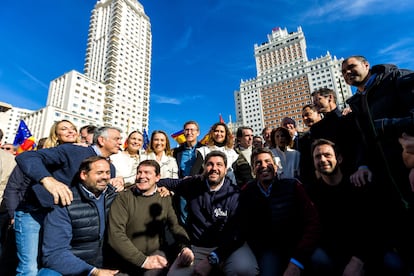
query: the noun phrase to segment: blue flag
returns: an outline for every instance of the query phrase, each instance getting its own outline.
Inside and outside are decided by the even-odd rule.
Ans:
[[[143,145],[143,149],[145,150],[147,149],[149,144],[149,140],[148,135],[146,129],[144,129],[143,132],[143,141],[144,139]]]
[[[33,137],[26,124],[23,120],[20,120],[20,123],[18,128],[16,134],[13,144],[16,146],[18,146],[17,150],[17,154],[29,150],[34,150],[36,146],[35,142],[35,138]]]

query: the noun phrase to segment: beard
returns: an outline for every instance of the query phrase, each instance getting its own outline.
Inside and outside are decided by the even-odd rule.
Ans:
[[[333,175],[337,173],[339,169],[339,166],[334,166],[336,167],[332,170],[328,171],[324,170],[320,170],[320,168],[318,171],[319,173],[325,175],[325,176],[329,176]]]

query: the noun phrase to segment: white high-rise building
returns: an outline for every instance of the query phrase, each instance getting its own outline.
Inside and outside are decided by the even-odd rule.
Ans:
[[[145,14],[143,6],[136,0],[99,0],[96,4],[91,14],[85,61],[84,74],[72,70],[50,82],[49,91],[46,107],[36,111],[22,111],[23,109],[13,107],[14,111],[8,111],[4,114],[6,127],[5,136],[8,140],[14,137],[20,119],[24,119],[30,130],[36,139],[48,136],[50,128],[55,121],[66,119],[71,121],[78,127],[89,124],[114,126],[120,128],[125,136],[132,130],[139,130],[148,129],[149,114],[150,80],[152,48],[152,37],[149,17]]]
[[[4,105],[8,107],[5,109],[1,108],[0,113],[0,129],[2,129],[4,135],[2,141],[4,143],[13,143],[20,120],[25,117],[25,116],[34,112],[33,110],[26,109],[15,107],[5,103],[0,103],[0,107]]]
[[[257,77],[241,81],[240,89],[234,93],[236,112],[236,119],[238,124],[252,127],[255,134],[260,134],[264,127],[279,127],[282,119],[286,117],[291,117],[296,121],[299,128],[304,128],[301,112],[302,107],[306,104],[311,103],[311,93],[320,88],[325,87],[331,88],[337,93],[338,105],[343,108],[345,100],[351,96],[351,90],[342,77],[340,69],[342,60],[331,56],[328,51],[325,56],[309,61],[307,56],[305,36],[300,26],[296,32],[288,33],[286,29],[274,28],[271,34],[267,36],[268,41],[259,45],[255,43],[254,48],[256,63]]]
[[[106,88],[104,100],[103,121],[105,125],[117,126],[125,132],[137,129],[141,130],[148,127],[149,114],[150,80],[152,45],[151,27],[149,17],[145,14],[143,6],[137,0],[102,0],[97,2],[91,16],[85,62],[84,74],[90,78],[105,84]]]
[[[73,70],[57,78],[50,82],[47,103],[46,107],[26,115],[24,119],[33,136],[37,139],[48,136],[50,129],[54,122],[65,119],[70,121],[76,125],[78,129],[83,126],[88,124],[99,125],[103,124],[102,118],[103,114],[104,106],[105,85],[89,78],[78,72]]]

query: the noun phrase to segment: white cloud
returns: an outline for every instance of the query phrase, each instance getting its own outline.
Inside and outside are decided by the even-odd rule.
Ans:
[[[334,2],[330,1],[325,2],[318,6],[312,5],[303,15],[305,19],[309,19],[322,20],[329,21],[346,20],[365,15],[381,14],[386,12],[395,11],[400,11],[408,7],[412,7],[408,0],[402,0],[395,2],[390,1],[386,0],[357,0],[353,1],[343,0],[339,0]]]
[[[33,81],[38,84],[42,87],[48,89],[50,85],[46,84],[40,80],[23,68],[19,66],[16,67],[22,72],[22,73],[28,77]]]
[[[177,52],[179,51],[187,48],[190,42],[192,36],[192,32],[193,32],[191,27],[188,27],[182,35],[182,36],[177,38],[177,42],[174,45],[173,52]]]
[[[170,97],[167,97],[155,94],[151,94],[151,99],[155,101],[156,103],[163,104],[167,104],[180,105],[181,103],[181,101],[179,99]]]

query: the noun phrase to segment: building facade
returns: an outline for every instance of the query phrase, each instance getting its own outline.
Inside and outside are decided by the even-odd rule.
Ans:
[[[84,72],[87,77],[106,84],[106,91],[104,97],[103,124],[116,126],[126,132],[137,129],[141,130],[148,127],[149,116],[150,80],[152,48],[152,35],[149,17],[145,14],[143,6],[137,0],[102,0],[97,2],[91,16],[89,30]]]
[[[340,69],[342,60],[331,56],[329,52],[324,56],[313,60],[308,60],[305,37],[300,26],[296,32],[288,33],[286,29],[274,28],[271,34],[267,36],[268,40],[260,45],[254,44],[257,77],[247,80],[242,80],[238,91],[234,92],[236,115],[237,121],[243,125],[251,126],[256,134],[260,134],[264,126],[279,127],[282,119],[286,117],[291,117],[296,121],[299,129],[304,127],[301,115],[302,106],[311,102],[311,93],[319,88],[328,87],[336,91],[339,105],[343,106],[346,99],[351,96],[351,90],[342,78]]]
[[[136,0],[98,0],[91,14],[84,68],[84,75],[74,70],[64,74],[50,82],[46,107],[36,111],[22,109],[14,107],[2,115],[2,123],[7,141],[13,140],[20,120],[24,119],[34,138],[38,139],[49,135],[50,128],[54,122],[64,119],[72,121],[78,128],[88,124],[112,126],[120,128],[125,136],[132,130],[139,130],[148,129],[149,117],[150,83],[152,48],[152,37],[150,19],[145,13],[143,6]]]
[[[35,111],[32,110],[15,107],[5,103],[0,103],[0,129],[2,129],[4,135],[2,141],[4,143],[13,143],[19,124],[21,119]]]

